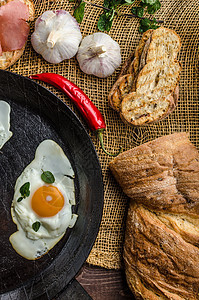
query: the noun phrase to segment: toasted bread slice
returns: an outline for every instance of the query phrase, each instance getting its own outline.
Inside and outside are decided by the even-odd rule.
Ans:
[[[163,64],[168,61],[175,60],[177,59],[177,55],[181,47],[181,40],[178,34],[173,30],[167,28],[161,27],[153,31],[151,38],[151,40],[147,55],[146,63],[152,62],[156,64],[158,62],[159,64]]]
[[[154,30],[152,29],[150,29],[144,33],[143,34],[143,35],[140,42],[135,51],[135,59],[133,63],[134,73],[135,73],[135,77],[137,76],[139,71],[140,71],[140,60],[142,56],[144,50],[145,53],[146,51],[146,43],[150,38]],[[147,46],[148,48],[148,45]]]
[[[134,81],[127,81],[128,75],[118,79],[114,85],[109,95],[109,101],[110,105],[119,112],[123,121],[135,126],[142,126],[154,122],[156,122],[164,118],[173,111],[176,106],[179,94],[179,85],[178,85],[181,69],[180,63],[176,60],[178,51],[180,50],[181,44],[180,38],[176,32],[166,28],[161,27],[155,30],[148,30],[143,36],[135,52],[135,56],[132,63],[134,74]]]
[[[148,52],[152,37],[152,35],[150,35],[150,36],[147,41],[146,41],[142,52],[139,59],[139,65],[137,67],[137,76],[138,74],[143,68],[146,65],[147,61],[147,56]]]
[[[176,106],[177,102],[178,94],[178,87],[179,77],[181,69],[181,65],[178,61],[174,61],[171,65],[167,65],[163,68],[158,69],[153,69],[152,63],[146,64],[138,76],[136,92],[131,93],[124,97],[121,106],[121,117],[124,121],[136,126],[145,125],[162,119],[172,112]]]
[[[21,49],[10,51],[3,52],[1,56],[0,57],[0,69],[6,69],[15,63],[22,55],[24,51],[25,47],[25,44]],[[34,4],[32,0],[19,0],[22,2],[26,4],[29,8],[29,17],[28,21],[33,21],[34,19],[35,13]],[[11,1],[13,0],[6,0],[4,1],[0,1],[0,7]]]
[[[132,74],[128,74],[121,77],[120,77],[114,85],[112,89],[111,95],[110,93],[109,95],[109,103],[113,109],[119,112],[120,110],[121,103],[124,97],[135,90],[135,77],[133,72]]]
[[[115,110],[119,112],[120,110],[121,103],[124,97],[129,93],[135,91],[136,85],[136,78],[138,74],[139,70],[139,64],[140,58],[144,49],[144,47],[146,52],[145,44],[147,40],[149,40],[150,37],[153,31],[154,30],[148,30],[148,31],[144,33],[140,42],[137,48],[136,47],[135,56],[132,52],[129,57],[124,64],[118,79],[113,86],[109,94],[108,98],[110,106]]]

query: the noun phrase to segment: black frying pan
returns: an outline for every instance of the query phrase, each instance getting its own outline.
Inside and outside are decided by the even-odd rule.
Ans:
[[[88,256],[97,235],[101,219],[103,206],[103,185],[101,169],[92,141],[84,128],[74,113],[57,97],[48,90],[33,81],[13,73],[0,70],[0,99],[8,102],[11,107],[11,130],[14,136],[2,147],[0,154],[0,299],[52,299],[58,295],[61,300],[62,290],[66,288],[64,299],[84,299],[84,291],[79,290],[79,285],[73,279]],[[10,208],[13,196],[16,179],[24,169],[34,158],[35,151],[40,142],[45,139],[52,139],[60,145],[70,160],[76,175],[75,183],[76,191],[76,205],[74,209],[79,216],[74,228],[68,229],[65,235],[57,245],[46,255],[35,261],[28,261],[16,253],[9,242],[9,236],[16,231],[16,225],[11,221]],[[69,298],[67,298],[67,286],[70,282],[68,290]]]

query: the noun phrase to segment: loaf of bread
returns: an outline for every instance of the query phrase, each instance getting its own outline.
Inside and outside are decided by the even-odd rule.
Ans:
[[[121,154],[110,163],[110,168],[113,174],[125,193],[131,198],[127,217],[125,239],[123,257],[124,257],[126,277],[129,286],[137,299],[146,299],[150,300],[169,299],[177,300],[182,299],[199,299],[199,153],[193,144],[189,141],[188,134],[184,133],[176,133],[171,135],[165,136],[132,149]]]
[[[22,55],[25,49],[25,44],[19,49],[18,49],[11,51],[3,51],[1,55],[0,56],[0,69],[6,69],[15,63]],[[26,4],[28,6],[29,10],[29,17],[28,21],[33,21],[35,13],[34,4],[32,0],[20,0],[21,2]],[[12,1],[13,0],[1,0],[0,3],[0,7],[1,7]]]
[[[155,30],[149,30],[143,34],[142,38],[135,52],[135,55],[131,54],[131,55],[125,64],[118,79],[109,93],[109,103],[112,107],[114,109],[119,112],[123,121],[135,126],[142,126],[154,122],[156,122],[164,118],[173,111],[176,106],[179,94],[179,86],[178,86],[181,70],[181,66],[177,59],[177,55],[181,46],[180,38],[175,31],[161,27]]]

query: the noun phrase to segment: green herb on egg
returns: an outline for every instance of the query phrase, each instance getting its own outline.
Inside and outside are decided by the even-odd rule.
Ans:
[[[17,200],[17,202],[21,202],[24,198],[23,197],[19,197]]]
[[[17,200],[17,202],[20,202],[24,199],[30,195],[30,182],[28,182],[24,183],[21,187],[20,190],[21,198],[20,196]]]
[[[44,171],[42,170],[43,173],[41,175],[41,179],[46,183],[50,184],[55,182],[55,178],[53,174],[49,171]]]
[[[32,229],[36,232],[39,230],[40,226],[41,225],[39,221],[37,221],[32,224]]]

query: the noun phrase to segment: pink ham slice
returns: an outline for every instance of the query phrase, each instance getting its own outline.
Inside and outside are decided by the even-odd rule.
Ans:
[[[28,20],[29,16],[29,11],[28,6],[19,0],[14,0],[7,3],[7,4],[0,7],[0,55],[2,55],[2,52],[7,51],[11,51],[20,49],[23,47],[27,40],[29,32],[29,25],[25,22]]]

